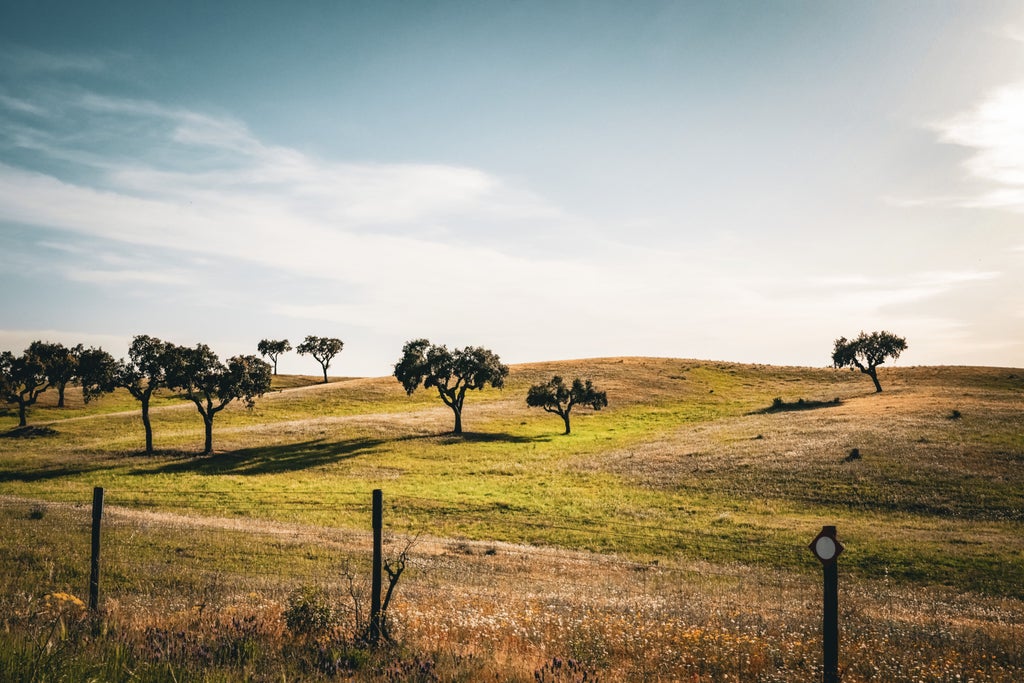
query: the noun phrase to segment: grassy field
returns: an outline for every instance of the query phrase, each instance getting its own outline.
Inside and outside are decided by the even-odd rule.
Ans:
[[[106,639],[65,637],[80,650],[56,663],[115,667],[96,676],[113,680],[125,669],[150,678],[232,680],[256,676],[314,678],[343,670],[382,680],[582,680],[735,680],[814,680],[819,674],[820,569],[806,546],[824,524],[836,524],[842,541],[844,680],[1021,680],[1024,669],[1024,370],[932,367],[883,370],[881,395],[860,373],[670,359],[618,358],[514,366],[505,389],[468,396],[462,438],[451,437],[452,416],[435,395],[422,390],[409,398],[393,378],[345,378],[324,385],[309,377],[282,377],[252,411],[232,406],[215,419],[213,457],[201,457],[202,423],[192,404],[164,395],[152,413],[157,454],[144,457],[138,403],[123,393],[57,410],[47,394],[29,416],[42,436],[0,439],[0,509],[11,532],[0,541],[5,556],[6,660],[13,671],[45,649],[47,624],[72,623],[76,604],[43,607],[43,596],[61,592],[82,596],[88,568],[87,508],[93,486],[104,486],[111,519]],[[289,592],[300,586],[322,585],[336,605],[353,603],[344,567],[365,566],[370,491],[385,491],[387,527],[398,538],[419,535],[415,565],[403,580],[395,619],[406,648],[379,661],[349,652],[324,665],[324,638],[289,657],[297,642],[282,626]],[[572,436],[563,436],[559,418],[525,406],[526,388],[555,374],[589,376],[610,398],[607,410],[574,412]],[[151,635],[167,631],[184,640],[153,654]],[[0,433],[17,425],[10,412],[0,416]]]

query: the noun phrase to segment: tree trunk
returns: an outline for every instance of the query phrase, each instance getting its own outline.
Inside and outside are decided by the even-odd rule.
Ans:
[[[153,440],[152,429],[149,414],[149,400],[148,396],[142,399],[142,419],[145,431],[146,447],[145,454],[153,454]]]
[[[58,397],[57,408],[65,408],[65,389],[66,385],[61,382],[58,386]]]
[[[203,415],[205,430],[205,444],[204,455],[208,455],[213,452],[212,441],[213,419],[212,413],[208,415]]]
[[[570,416],[568,412],[564,412],[562,416],[564,423],[565,428],[564,435],[568,435],[571,433],[570,424]]]
[[[459,435],[463,434],[462,425],[461,410],[453,406],[452,408],[455,417],[455,421],[453,433]]]
[[[323,366],[323,383],[328,383],[327,366]]]
[[[23,427],[27,426],[27,404],[23,401],[19,401],[19,426]]]
[[[876,370],[873,368],[871,368],[868,374],[869,374],[874,384],[877,393],[882,392],[882,388],[878,379]]]

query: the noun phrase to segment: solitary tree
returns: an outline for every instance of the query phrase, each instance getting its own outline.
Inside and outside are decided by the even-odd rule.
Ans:
[[[321,364],[323,371],[323,378],[324,384],[328,382],[327,371],[333,358],[342,350],[344,343],[339,339],[335,338],[312,336],[307,336],[304,341],[295,348],[300,355],[311,355]]]
[[[157,338],[146,335],[135,336],[129,349],[129,362],[119,362],[117,384],[125,388],[141,403],[142,419],[144,425],[146,445],[145,452],[149,454],[153,453],[153,436],[149,413],[150,399],[157,390],[166,385],[164,358],[168,344]]]
[[[863,373],[869,375],[873,381],[877,393],[883,391],[877,376],[877,367],[885,362],[886,358],[897,359],[907,347],[906,339],[885,331],[867,334],[862,331],[856,339],[848,340],[843,336],[835,340],[832,358],[835,368],[847,367],[859,369]]]
[[[81,351],[78,357],[78,377],[82,388],[83,400],[87,403],[105,393],[110,393],[117,387],[124,367],[108,353],[100,348],[90,348]]]
[[[563,419],[565,428],[564,434],[570,434],[570,412],[576,404],[591,406],[595,411],[608,406],[606,392],[598,391],[594,388],[590,379],[585,380],[578,378],[573,380],[571,387],[567,386],[561,377],[556,375],[548,382],[534,385],[529,388],[526,400],[528,407],[540,407],[547,412],[559,415]]]
[[[67,385],[78,378],[79,364],[79,357],[83,349],[81,344],[69,349],[60,343],[51,343],[39,341],[33,341],[29,349],[43,364],[47,378],[51,386],[57,387],[58,397],[57,408],[65,408],[65,392]]]
[[[270,359],[273,367],[273,375],[277,375],[277,362],[279,357],[284,353],[291,350],[292,348],[288,340],[271,340],[265,339],[258,342],[257,350],[261,355]]]
[[[487,383],[496,388],[502,388],[509,370],[492,351],[479,347],[469,347],[449,351],[446,346],[432,345],[427,339],[418,339],[406,343],[403,348],[403,355],[394,368],[394,375],[401,383],[410,396],[421,383],[426,388],[436,387],[442,400],[454,413],[454,434],[462,434],[462,413],[466,392],[471,389],[482,389]]]
[[[254,406],[256,397],[261,396],[271,387],[271,365],[253,355],[231,357],[225,366],[206,344],[198,344],[193,348],[169,345],[165,358],[168,384],[170,388],[183,391],[186,397],[194,403],[203,419],[205,428],[205,439],[204,454],[213,453],[212,434],[214,416],[234,400],[242,399],[250,409]]]
[[[23,427],[27,425],[27,409],[36,403],[38,396],[51,386],[46,374],[46,369],[42,359],[36,354],[38,342],[34,342],[21,356],[15,356],[9,351],[0,352],[0,393],[6,403],[17,403],[19,412],[19,426]]]

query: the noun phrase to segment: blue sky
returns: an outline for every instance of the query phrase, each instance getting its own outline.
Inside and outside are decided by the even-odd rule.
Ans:
[[[1024,365],[1024,9],[1016,2],[843,3],[799,2],[344,2],[266,3],[0,2],[0,348],[19,351],[32,339],[99,345],[122,356],[132,335],[145,333],[183,344],[208,343],[222,356],[254,352],[260,338],[340,337],[346,344],[332,374],[388,375],[405,341],[422,336],[450,346],[485,345],[510,362],[616,355],[649,355],[826,366],[835,337],[886,328],[909,339],[901,364]],[[289,353],[280,370],[316,374],[316,361]]]

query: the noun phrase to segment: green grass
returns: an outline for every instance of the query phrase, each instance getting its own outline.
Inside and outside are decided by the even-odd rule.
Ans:
[[[213,457],[201,457],[201,422],[192,405],[166,396],[152,412],[157,456],[140,456],[142,433],[136,402],[120,392],[80,408],[35,407],[30,420],[58,430],[56,437],[0,440],[0,492],[52,500],[88,502],[92,486],[105,486],[114,505],[359,528],[365,525],[364,510],[350,502],[382,487],[392,508],[390,524],[397,530],[620,553],[641,559],[700,559],[811,571],[804,546],[824,523],[835,523],[851,551],[843,559],[853,572],[1023,598],[1024,442],[1021,381],[1010,370],[969,368],[892,368],[881,375],[886,392],[875,395],[866,379],[852,372],[661,359],[627,358],[515,366],[504,391],[473,392],[466,401],[464,437],[450,436],[451,414],[430,391],[419,390],[409,398],[393,378],[347,379],[322,385],[309,378],[275,378],[286,389],[266,395],[252,412],[234,405],[216,417]],[[525,388],[557,372],[570,377],[583,373],[609,394],[610,407],[600,412],[575,411],[573,435],[561,436],[559,419],[524,406]],[[803,398],[814,410],[766,412],[777,396],[790,405]],[[863,455],[858,461],[845,459],[854,447]]]

